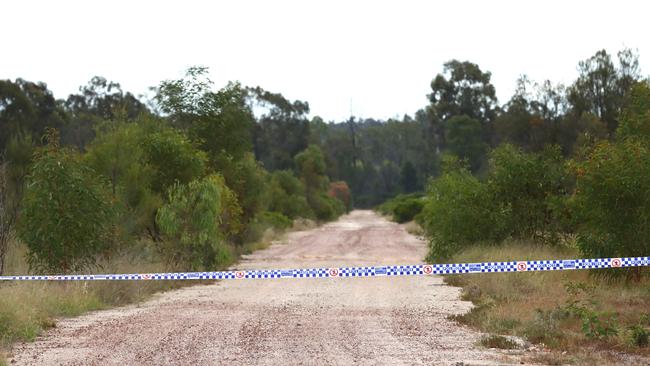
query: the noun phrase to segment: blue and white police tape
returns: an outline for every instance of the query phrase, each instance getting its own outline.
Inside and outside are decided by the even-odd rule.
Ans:
[[[77,281],[110,280],[206,280],[307,278],[401,276],[438,275],[478,273],[548,271],[563,270],[620,268],[650,266],[650,257],[629,257],[622,258],[579,259],[557,260],[519,261],[474,263],[401,265],[383,266],[286,269],[245,270],[233,271],[203,272],[161,273],[119,274],[74,275],[0,276],[0,280],[9,281]]]

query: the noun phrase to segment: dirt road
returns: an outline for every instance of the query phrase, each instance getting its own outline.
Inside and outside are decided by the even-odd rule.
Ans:
[[[337,365],[360,364],[385,365],[416,364],[471,365],[520,364],[514,357],[476,346],[479,334],[446,319],[448,315],[467,311],[471,304],[458,300],[459,289],[443,285],[441,277],[429,277],[290,279],[226,281],[206,286],[196,286],[162,294],[143,304],[99,312],[59,322],[57,327],[35,342],[16,346],[10,363],[20,365],[62,364],[67,365],[125,365],[144,364],[225,365],[276,364]],[[399,225],[391,223],[369,211],[355,211],[335,222],[313,230],[291,233],[286,240],[248,257],[236,268],[283,268],[385,264],[420,264],[426,252],[425,244],[409,234]]]

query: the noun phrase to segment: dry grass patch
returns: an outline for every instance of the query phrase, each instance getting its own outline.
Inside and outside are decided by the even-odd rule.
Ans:
[[[568,351],[570,355],[561,359],[565,361],[573,356],[580,357],[575,362],[591,357],[584,349],[591,349],[606,353],[629,353],[641,356],[650,356],[650,347],[645,343],[650,332],[650,282],[647,278],[639,282],[611,282],[588,271],[576,270],[570,271],[454,275],[446,277],[446,282],[463,288],[463,298],[472,301],[476,306],[471,312],[453,318],[460,322],[474,326],[488,333],[516,335],[554,350]],[[478,262],[520,260],[566,259],[579,257],[577,251],[537,246],[519,242],[512,242],[496,247],[474,247],[457,255],[449,262]]]

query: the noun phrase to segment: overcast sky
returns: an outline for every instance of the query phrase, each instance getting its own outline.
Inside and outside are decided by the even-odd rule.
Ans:
[[[326,120],[343,120],[352,114],[364,117],[387,118],[414,112],[425,105],[431,79],[442,70],[443,63],[453,58],[472,61],[492,73],[500,104],[509,99],[519,75],[528,74],[531,79],[569,83],[575,78],[578,61],[587,58],[602,48],[613,54],[624,47],[639,49],[642,74],[650,74],[649,7],[645,1],[396,1],[211,1],[42,1],[5,1],[0,5],[2,44],[0,56],[0,79],[15,78],[46,82],[57,98],[64,98],[97,74],[118,82],[125,89],[139,95],[163,79],[179,78],[188,66],[201,65],[210,67],[212,78],[219,88],[231,79],[281,93],[289,98],[309,101],[312,115],[320,115]]]

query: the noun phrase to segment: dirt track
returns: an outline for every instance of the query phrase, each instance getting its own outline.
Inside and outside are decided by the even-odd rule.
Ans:
[[[57,327],[36,342],[15,346],[12,364],[40,365],[47,364],[84,365],[182,364],[205,365],[293,364],[336,365],[361,364],[439,364],[464,365],[520,364],[512,356],[475,346],[479,334],[446,319],[448,315],[467,311],[471,304],[458,300],[459,289],[443,285],[441,277],[426,277],[290,279],[227,281],[205,286],[196,286],[162,294],[143,304],[99,312],[59,322]],[[248,256],[237,268],[283,268],[385,264],[419,264],[426,253],[425,243],[408,234],[401,226],[388,222],[369,211],[355,211],[338,221],[313,230],[291,233],[285,242]]]

